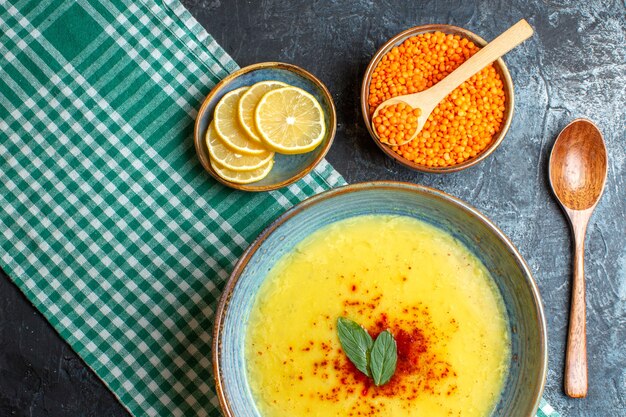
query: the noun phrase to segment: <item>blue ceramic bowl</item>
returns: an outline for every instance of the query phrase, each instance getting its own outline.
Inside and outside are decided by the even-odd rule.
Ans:
[[[302,178],[316,166],[324,157],[330,148],[336,132],[336,114],[334,104],[330,93],[321,81],[308,72],[294,65],[277,62],[266,62],[252,65],[241,69],[231,74],[218,83],[206,98],[198,113],[195,125],[194,140],[197,153],[203,167],[218,181],[232,188],[248,191],[268,191],[284,187]],[[250,184],[237,184],[223,179],[211,167],[208,150],[205,139],[209,125],[212,120],[215,107],[221,98],[228,92],[244,86],[251,86],[258,82],[267,80],[280,81],[307,91],[317,99],[325,114],[326,134],[321,144],[311,152],[295,155],[284,155],[276,153],[274,166],[269,175],[260,181]]]
[[[429,223],[456,237],[482,261],[493,277],[505,303],[509,320],[512,346],[510,368],[504,389],[492,416],[529,417],[535,415],[545,384],[547,361],[547,341],[545,320],[538,289],[524,260],[506,236],[487,218],[469,205],[440,191],[407,183],[385,182],[370,182],[338,188],[310,198],[291,209],[267,228],[247,250],[237,264],[224,291],[216,316],[213,347],[213,363],[217,390],[224,414],[228,417],[259,417],[247,380],[244,352],[244,338],[251,308],[257,292],[268,272],[282,255],[287,253],[300,241],[317,230],[333,222],[356,216],[374,214],[392,214],[412,217]]]

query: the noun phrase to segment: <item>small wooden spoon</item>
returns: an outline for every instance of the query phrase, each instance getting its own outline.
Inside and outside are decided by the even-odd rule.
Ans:
[[[591,121],[584,119],[576,119],[564,128],[557,138],[551,153],[549,165],[550,184],[557,199],[568,217],[575,243],[574,256],[574,265],[569,326],[566,356],[564,388],[566,395],[575,398],[585,397],[587,393],[586,318],[584,264],[584,243],[588,221],[602,194],[607,176],[607,152],[601,132]]]
[[[422,112],[417,121],[417,129],[413,135],[399,145],[407,143],[414,139],[422,129],[430,114],[445,97],[465,81],[527,39],[533,34],[533,30],[526,20],[522,19],[476,53],[446,77],[430,88],[421,92],[394,97],[383,102],[377,107],[371,119],[373,130],[378,137],[378,133],[374,125],[374,121],[380,110],[390,105],[397,104],[403,102],[414,108],[420,108]]]

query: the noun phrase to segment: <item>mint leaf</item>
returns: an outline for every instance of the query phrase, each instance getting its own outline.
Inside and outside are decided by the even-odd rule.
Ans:
[[[380,386],[388,383],[395,371],[397,362],[397,349],[396,342],[392,334],[387,329],[379,334],[371,349],[369,366],[370,364],[371,375],[374,381],[375,385]]]
[[[369,370],[368,366],[370,358],[370,352],[374,343],[371,337],[365,329],[354,321],[341,317],[337,321],[337,329],[340,342],[345,353],[349,359],[356,367],[360,371],[367,376],[371,376]]]

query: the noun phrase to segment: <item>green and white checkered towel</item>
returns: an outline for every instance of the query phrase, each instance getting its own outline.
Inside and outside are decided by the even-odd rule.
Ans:
[[[306,197],[345,182],[325,161],[299,183],[275,192],[259,194],[238,192],[223,187],[205,173],[196,158],[192,137],[196,109],[215,83],[238,67],[177,0],[103,1],[0,0],[0,265],[39,310],[135,416],[220,416],[213,384],[209,354],[214,311],[223,283],[243,250],[272,219]],[[549,405],[543,403],[539,416],[555,415]]]

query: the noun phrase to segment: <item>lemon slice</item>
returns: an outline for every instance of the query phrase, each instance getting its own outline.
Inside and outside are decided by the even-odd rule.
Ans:
[[[221,165],[211,158],[211,165],[212,167],[220,177],[231,182],[241,184],[246,184],[258,181],[266,177],[271,170],[274,162],[272,158],[264,165],[260,166],[260,167],[250,171],[238,171],[227,168]]]
[[[238,103],[240,98],[248,89],[248,87],[243,87],[229,92],[223,96],[216,106],[214,116],[215,130],[226,146],[238,153],[246,155],[261,155],[267,151],[263,145],[251,140],[248,134],[242,127],[239,121],[238,114]]]
[[[206,141],[209,153],[211,158],[224,167],[237,171],[251,171],[265,164],[273,157],[274,153],[269,151],[259,155],[244,155],[232,151],[226,146],[222,142],[215,131],[213,122],[212,121],[206,135]]]
[[[265,144],[274,151],[286,154],[295,154],[308,152],[312,150],[322,142],[326,130],[323,111],[320,105],[313,96],[300,88],[290,86],[267,92],[262,98],[255,111],[255,118],[256,126]]]
[[[239,100],[238,111],[239,120],[242,126],[250,136],[253,139],[259,143],[262,143],[261,136],[256,127],[255,120],[255,110],[262,97],[268,92],[275,89],[288,86],[287,84],[277,81],[263,81],[255,84],[244,93]]]

